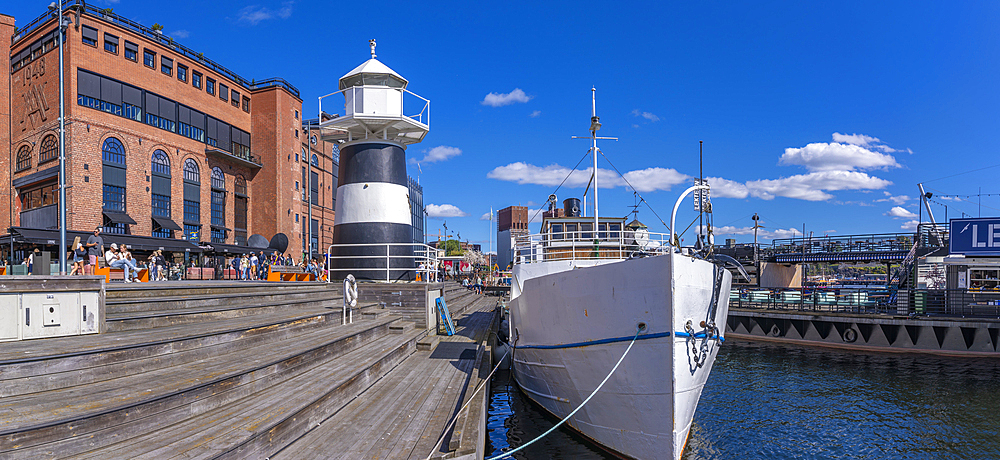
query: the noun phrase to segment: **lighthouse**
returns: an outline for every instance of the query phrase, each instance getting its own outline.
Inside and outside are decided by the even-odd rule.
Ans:
[[[420,142],[429,131],[430,101],[407,90],[408,80],[375,58],[375,40],[370,40],[371,58],[339,79],[339,91],[320,98],[321,121],[319,126],[325,140],[340,142],[339,182],[337,190],[331,267],[338,278],[351,274],[360,279],[391,281],[408,281],[414,279],[416,264],[414,257],[410,202],[408,192],[405,151],[407,146]],[[339,94],[344,96],[344,114],[327,119],[323,115],[323,98]],[[407,102],[416,104],[405,107],[412,116],[404,113],[404,94]]]

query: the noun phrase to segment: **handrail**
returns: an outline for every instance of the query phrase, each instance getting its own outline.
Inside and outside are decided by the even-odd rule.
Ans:
[[[425,102],[419,113],[412,115],[405,115],[404,110],[404,102],[402,96],[400,99],[400,116],[413,120],[430,127],[430,101],[423,97],[404,88],[397,88],[374,85],[358,85],[347,88],[322,96],[324,98],[343,93],[358,88],[374,88],[397,91],[403,94],[407,93]],[[352,100],[351,112],[355,114],[359,113],[357,105],[359,99],[355,97]],[[337,117],[330,120],[334,122],[343,117]],[[426,110],[426,123],[424,120],[424,113]],[[319,122],[321,127],[324,122]],[[346,104],[345,106],[345,117],[346,115]]]
[[[660,254],[666,253],[670,244],[668,234],[642,230],[638,239],[634,230],[625,229],[621,230],[579,230],[523,235],[517,237],[514,247],[514,263],[519,264],[558,260],[589,260],[624,259],[637,252]]]
[[[327,256],[327,281],[332,280],[333,272],[385,272],[385,282],[391,282],[391,271],[413,271],[423,275],[424,280],[436,280],[437,276],[438,263],[437,250],[428,245],[420,243],[352,243],[348,244],[333,244],[328,247]],[[353,259],[385,259],[385,267],[332,268],[332,260],[351,260]],[[385,248],[384,255],[358,255],[336,256],[332,254],[335,247],[342,248],[353,247]],[[394,247],[414,247],[414,255],[392,255],[390,249]],[[392,260],[413,260],[415,268],[392,267]]]

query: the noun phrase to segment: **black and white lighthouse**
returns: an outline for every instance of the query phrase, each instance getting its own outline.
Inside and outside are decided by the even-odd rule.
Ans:
[[[407,180],[405,150],[407,145],[420,142],[429,131],[429,101],[408,91],[406,79],[375,58],[375,42],[371,39],[371,59],[351,71],[339,80],[339,88],[345,99],[345,115],[321,121],[320,125],[324,138],[341,142],[339,172],[331,264],[335,276],[341,278],[350,273],[359,279],[391,281],[414,280],[416,264],[411,223],[412,218]],[[409,117],[403,113],[404,94],[416,101],[420,112]],[[413,113],[418,110],[408,107]]]

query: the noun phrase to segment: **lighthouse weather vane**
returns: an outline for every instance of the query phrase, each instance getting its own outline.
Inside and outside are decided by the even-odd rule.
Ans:
[[[376,58],[375,48],[376,46],[376,40],[374,39],[370,39],[369,42],[371,50],[371,58],[374,59]]]

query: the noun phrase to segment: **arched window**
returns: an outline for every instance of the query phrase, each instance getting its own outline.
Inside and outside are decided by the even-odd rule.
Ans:
[[[318,156],[315,154],[313,154],[311,158],[311,162],[312,166],[319,167],[319,165]]]
[[[211,236],[212,242],[219,243],[225,243],[227,229],[225,225],[225,199],[226,195],[225,188],[225,175],[219,167],[212,168],[211,181]]]
[[[41,145],[39,160],[39,164],[54,160],[58,158],[59,148],[57,137],[52,134],[50,134],[44,138]]]
[[[184,238],[194,242],[200,242],[200,171],[197,162],[190,158],[185,161],[183,169],[184,197],[183,201],[184,207],[183,211],[184,231],[185,233]]]
[[[103,179],[104,232],[108,233],[125,234],[129,233],[129,225],[136,222],[127,216],[126,196],[126,158],[125,149],[120,140],[114,137],[108,137],[103,143],[102,147]]]
[[[102,148],[102,162],[107,163],[118,164],[124,167],[126,163],[125,156],[125,150],[121,141],[113,137],[109,137],[104,142]]]
[[[151,212],[153,223],[152,237],[173,238],[173,231],[176,226],[171,220],[171,175],[169,158],[163,150],[158,149],[153,152],[151,159]]]
[[[18,172],[32,168],[31,167],[31,147],[28,145],[23,145],[18,151],[16,159],[16,163],[15,172]]]
[[[241,174],[235,177],[234,193],[235,197],[234,222],[234,233],[235,243],[239,245],[247,245],[248,203],[248,198],[246,180]]]

